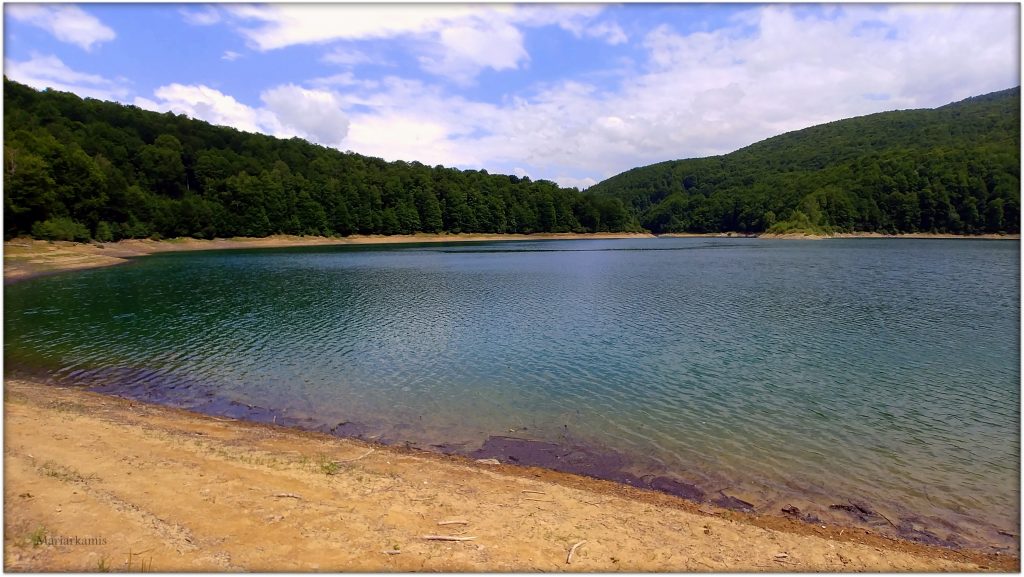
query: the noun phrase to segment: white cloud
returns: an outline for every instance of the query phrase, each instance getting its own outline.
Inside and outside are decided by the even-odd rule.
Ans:
[[[224,52],[220,59],[231,62],[236,60],[242,56],[240,53],[233,51],[229,50]]]
[[[435,54],[418,59],[424,70],[447,78],[461,84],[469,83],[482,69],[489,68],[498,71],[518,68],[520,63],[527,61],[529,57],[523,45],[522,35],[516,27],[500,22],[491,22],[483,24],[463,25],[450,26],[440,31],[438,45],[427,49]]]
[[[238,29],[257,49],[265,51],[301,44],[313,44],[336,40],[353,40],[386,38],[435,32],[447,24],[474,14],[477,10],[468,6],[414,4],[410,5],[380,4],[325,5],[321,4],[280,4],[276,5],[239,5],[226,8],[243,23]]]
[[[349,121],[342,109],[340,102],[333,93],[323,90],[311,90],[290,84],[276,87],[261,94],[261,98],[265,104],[267,110],[275,116],[280,124],[287,130],[295,130],[297,134],[315,142],[327,145],[337,145],[343,141],[348,131]]]
[[[7,4],[5,7],[7,16],[19,21],[44,29],[60,41],[77,45],[87,51],[91,50],[93,45],[112,40],[116,37],[115,32],[97,19],[76,6],[64,5],[24,4]]]
[[[98,75],[74,71],[54,55],[45,56],[34,54],[27,60],[21,61],[6,59],[4,63],[4,74],[11,79],[37,89],[51,88],[60,91],[72,92],[81,96],[107,100],[124,100],[130,94],[125,82],[118,80],[111,80]]]
[[[312,4],[280,5],[235,5],[226,9],[238,23],[237,28],[253,48],[264,51],[302,44],[326,43],[339,40],[402,39],[408,42],[407,47],[416,55],[424,70],[461,84],[470,83],[483,69],[506,70],[517,69],[529,61],[521,28],[548,26],[558,26],[579,37],[599,38],[613,45],[627,42],[626,34],[615,22],[595,22],[603,6],[516,6],[492,4],[467,5],[449,4],[356,4],[336,5]],[[368,63],[372,61],[365,53],[339,48],[322,57],[325,62],[347,65]]]
[[[197,26],[209,26],[221,22],[222,18],[221,14],[216,7],[211,6],[207,6],[200,10],[189,10],[183,9],[179,11],[186,23]]]
[[[601,22],[585,28],[584,34],[590,37],[604,39],[609,45],[616,45],[628,42],[628,36],[616,22]]]
[[[574,187],[583,190],[594,185],[599,181],[589,177],[583,178],[579,178],[563,176],[559,176],[552,179],[555,182],[561,187],[570,188]]]
[[[505,94],[499,101],[483,102],[453,92],[449,84],[391,77],[363,78],[350,69],[304,82],[267,88],[253,107],[203,85],[170,84],[157,90],[152,99],[137,99],[140,106],[183,113],[219,124],[281,136],[301,136],[323,144],[380,157],[528,175],[581,188],[632,167],[665,160],[725,153],[778,133],[846,117],[899,108],[930,107],[1019,84],[1019,7],[1015,5],[844,5],[827,12],[774,5],[749,7],[720,29],[685,34],[664,25],[634,39],[643,52],[630,54],[632,64]],[[352,39],[404,37],[418,43],[423,68],[465,84],[482,69],[509,70],[529,63],[521,30],[531,26],[558,26],[577,36],[614,43],[622,40],[611,21],[601,21],[600,7],[408,6],[350,6],[355,20],[326,18],[332,6],[233,6],[222,8],[248,27],[254,47],[263,50],[297,43],[326,42],[346,34]],[[101,77],[74,72],[50,56],[30,63],[7,62],[8,74],[60,83],[58,88],[80,85],[96,93],[120,90],[119,85]],[[349,46],[325,50],[342,66],[352,66],[368,55]],[[304,28],[317,14],[332,26]]]
[[[846,6],[825,15],[799,16],[789,6],[752,7],[719,31],[680,34],[665,26],[652,31],[643,38],[647,61],[594,83],[567,81],[508,96],[501,103],[483,103],[450,94],[440,87],[391,78],[372,88],[352,78],[344,102],[361,106],[353,115],[345,148],[377,156],[507,172],[519,169],[541,178],[553,176],[562,184],[582,186],[637,166],[665,160],[721,154],[780,133],[843,118],[899,108],[929,107],[1020,84],[1018,9],[1015,5],[909,5],[905,6]]]
[[[154,93],[155,99],[140,97],[135,98],[134,104],[142,108],[159,112],[170,111],[206,121],[212,124],[233,127],[243,131],[264,133],[284,138],[297,136],[326,145],[338,145],[346,136],[348,129],[348,119],[341,107],[342,103],[333,93],[322,90],[311,90],[292,85],[282,85],[264,91],[260,96],[264,106],[254,107],[240,102],[231,96],[204,85],[185,85],[175,83],[158,88]]]
[[[372,57],[364,52],[357,49],[337,47],[324,55],[321,59],[322,62],[344,66],[353,66],[372,63],[382,64],[381,59]]]
[[[311,85],[321,88],[334,87],[346,87],[350,89],[356,87],[365,90],[374,90],[378,88],[380,83],[374,80],[366,80],[357,78],[354,73],[350,71],[344,72],[324,77],[315,78],[309,81]]]
[[[184,85],[175,83],[158,88],[154,93],[156,100],[137,97],[134,102],[139,107],[159,112],[170,111],[206,121],[216,125],[230,126],[243,131],[273,133],[281,129],[273,117],[265,112],[241,103],[234,98],[215,89],[202,85]]]

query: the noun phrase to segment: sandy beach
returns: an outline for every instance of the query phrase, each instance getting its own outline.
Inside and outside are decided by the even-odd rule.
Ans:
[[[794,239],[809,240],[844,239],[868,238],[877,239],[967,239],[992,240],[1020,240],[1020,234],[993,234],[963,235],[932,233],[918,233],[886,234],[874,232],[855,232],[853,233],[837,233],[830,235],[823,235],[799,233],[770,234],[766,233],[762,234],[757,238],[770,239],[785,239],[790,240]]]
[[[236,238],[207,240],[184,238],[164,240],[136,239],[107,243],[79,243],[63,241],[46,241],[27,238],[17,238],[4,242],[4,282],[8,283],[54,272],[85,269],[123,264],[130,259],[156,253],[207,250],[274,248],[294,246],[317,246],[496,241],[610,239],[631,238],[656,238],[650,233],[594,233],[590,234],[558,233],[545,233],[529,235],[513,234],[433,234],[419,233],[412,235],[354,235],[347,237],[321,237],[278,235],[260,238]],[[658,236],[669,238],[743,238],[819,240],[833,238],[923,238],[946,239],[995,239],[1020,240],[1020,235],[985,235],[969,236],[922,233],[898,235],[885,235],[878,233],[844,233],[828,236],[796,234],[750,236],[739,233],[713,233],[707,234],[669,233]]]
[[[316,246],[493,241],[608,239],[629,238],[654,238],[650,233],[609,233],[575,234],[543,233],[530,235],[512,234],[434,234],[418,233],[411,235],[354,235],[346,237],[324,237],[277,235],[259,238],[242,237],[210,240],[183,238],[164,240],[134,239],[108,243],[80,243],[64,241],[47,241],[28,238],[17,238],[4,242],[4,282],[8,283],[54,272],[111,266],[125,263],[129,259],[156,253],[207,250],[274,248],[297,246]]]
[[[252,423],[218,418],[20,379],[5,380],[5,522],[4,569],[10,571],[522,571],[1017,571],[1018,558],[955,551],[883,538],[864,529],[811,525],[777,517],[757,517],[599,480],[532,468],[479,463],[468,458],[419,452]]]

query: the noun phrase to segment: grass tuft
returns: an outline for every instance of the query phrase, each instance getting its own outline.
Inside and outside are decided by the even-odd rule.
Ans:
[[[340,470],[341,466],[338,462],[334,461],[327,455],[322,453],[317,455],[316,460],[316,467],[318,471],[326,475],[336,475]]]
[[[47,533],[46,529],[42,525],[36,529],[36,530],[29,534],[29,540],[33,548],[41,546],[45,541]]]

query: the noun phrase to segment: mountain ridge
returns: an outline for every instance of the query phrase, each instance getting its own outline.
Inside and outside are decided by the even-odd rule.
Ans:
[[[927,109],[889,111],[834,121],[774,136],[722,155],[690,159],[671,160],[631,169],[591,186],[586,192],[617,198],[630,206],[644,227],[654,232],[748,232],[806,230],[816,232],[929,232],[962,234],[1019,232],[1020,86]]]
[[[393,162],[313,144],[299,138],[285,139],[225,127],[171,113],[159,113],[53,90],[39,91],[4,78],[4,238],[27,235],[49,240],[108,241],[137,238],[170,238],[265,237],[273,234],[343,236],[355,234],[474,233],[510,234],[635,231],[639,228],[620,201],[563,188],[551,181],[400,161]]]

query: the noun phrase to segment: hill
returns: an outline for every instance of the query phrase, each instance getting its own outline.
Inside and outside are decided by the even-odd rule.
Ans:
[[[27,234],[48,239],[111,241],[125,238],[265,236],[275,234],[307,235],[390,234],[425,232],[533,233],[538,232],[610,232],[639,229],[621,201],[558,187],[554,182],[403,162],[391,162],[311,144],[298,138],[285,140],[213,125],[171,113],[157,113],[51,90],[39,91],[4,78],[4,237]]]
[[[721,156],[670,161],[629,170],[589,188],[589,192],[621,200],[633,210],[643,226],[653,232],[783,232],[802,230],[818,232],[863,231],[894,233],[925,232],[968,234],[1020,231],[1020,87],[930,109],[887,112],[838,121],[780,135]]]

